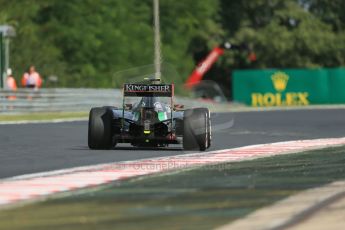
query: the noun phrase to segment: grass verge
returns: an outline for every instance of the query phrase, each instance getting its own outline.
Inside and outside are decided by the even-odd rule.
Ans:
[[[40,113],[36,113],[22,114],[4,115],[0,115],[0,122],[5,122],[26,121],[42,121],[58,119],[64,119],[83,118],[87,118],[88,114],[87,112],[52,112],[46,113],[48,112],[44,112]]]
[[[303,190],[321,185],[345,178],[345,147],[340,147],[295,154],[286,155],[241,162],[224,164],[204,167],[187,171],[141,178],[116,183],[97,189],[91,189],[69,195],[65,197],[55,197],[44,202],[32,204],[17,208],[0,211],[0,229],[36,229],[138,229],[208,229],[225,224],[279,200]]]

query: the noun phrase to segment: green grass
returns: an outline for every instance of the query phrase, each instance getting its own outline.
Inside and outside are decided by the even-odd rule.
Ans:
[[[24,229],[28,230],[55,229],[156,229],[208,229],[228,223],[233,220],[240,218],[260,208],[303,190],[321,185],[345,178],[345,147],[265,158],[249,161],[210,166],[177,173],[140,178],[116,183],[96,189],[83,190],[68,196],[52,198],[44,202],[32,204],[13,209],[0,211],[0,229]]]
[[[0,115],[0,122],[21,121],[25,120],[26,121],[30,121],[37,120],[41,121],[57,119],[61,119],[80,118],[87,118],[88,114],[87,112],[44,112],[40,113],[36,113],[22,114],[4,115]]]

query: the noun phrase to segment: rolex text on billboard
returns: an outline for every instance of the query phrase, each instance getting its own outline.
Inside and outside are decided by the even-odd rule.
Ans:
[[[252,106],[256,107],[265,106],[305,106],[310,104],[308,97],[310,95],[306,92],[288,92],[284,94],[280,93],[264,93],[266,94],[258,93],[252,93],[251,96]]]
[[[251,94],[251,105],[256,107],[259,106],[305,106],[310,104],[308,99],[309,93],[307,92],[284,92],[288,84],[290,77],[285,73],[281,71],[278,71],[271,76],[272,84],[277,93],[255,93],[255,92]]]

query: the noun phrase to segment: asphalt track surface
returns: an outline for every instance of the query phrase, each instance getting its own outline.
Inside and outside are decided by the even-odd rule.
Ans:
[[[134,160],[148,158],[183,154],[192,152],[184,152],[180,146],[176,145],[166,149],[144,149],[133,148],[128,145],[120,145],[112,150],[89,150],[87,146],[87,121],[78,122],[8,125],[0,125],[0,178],[4,178],[27,174],[102,163]],[[345,109],[331,109],[327,110],[297,110],[252,112],[226,113],[212,114],[213,139],[212,146],[208,151],[275,142],[306,139],[345,137]]]

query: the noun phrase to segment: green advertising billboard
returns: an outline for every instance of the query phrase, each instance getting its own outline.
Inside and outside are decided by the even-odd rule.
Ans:
[[[233,97],[234,101],[257,107],[272,106],[304,106],[312,104],[328,104],[345,103],[345,68],[339,68],[335,69],[291,69],[277,70],[273,69],[263,70],[244,70],[234,71],[232,80],[233,82]]]
[[[3,53],[4,55],[3,48],[3,35],[0,31],[0,88],[3,88],[3,79],[4,75],[3,77],[4,69],[4,57]]]

